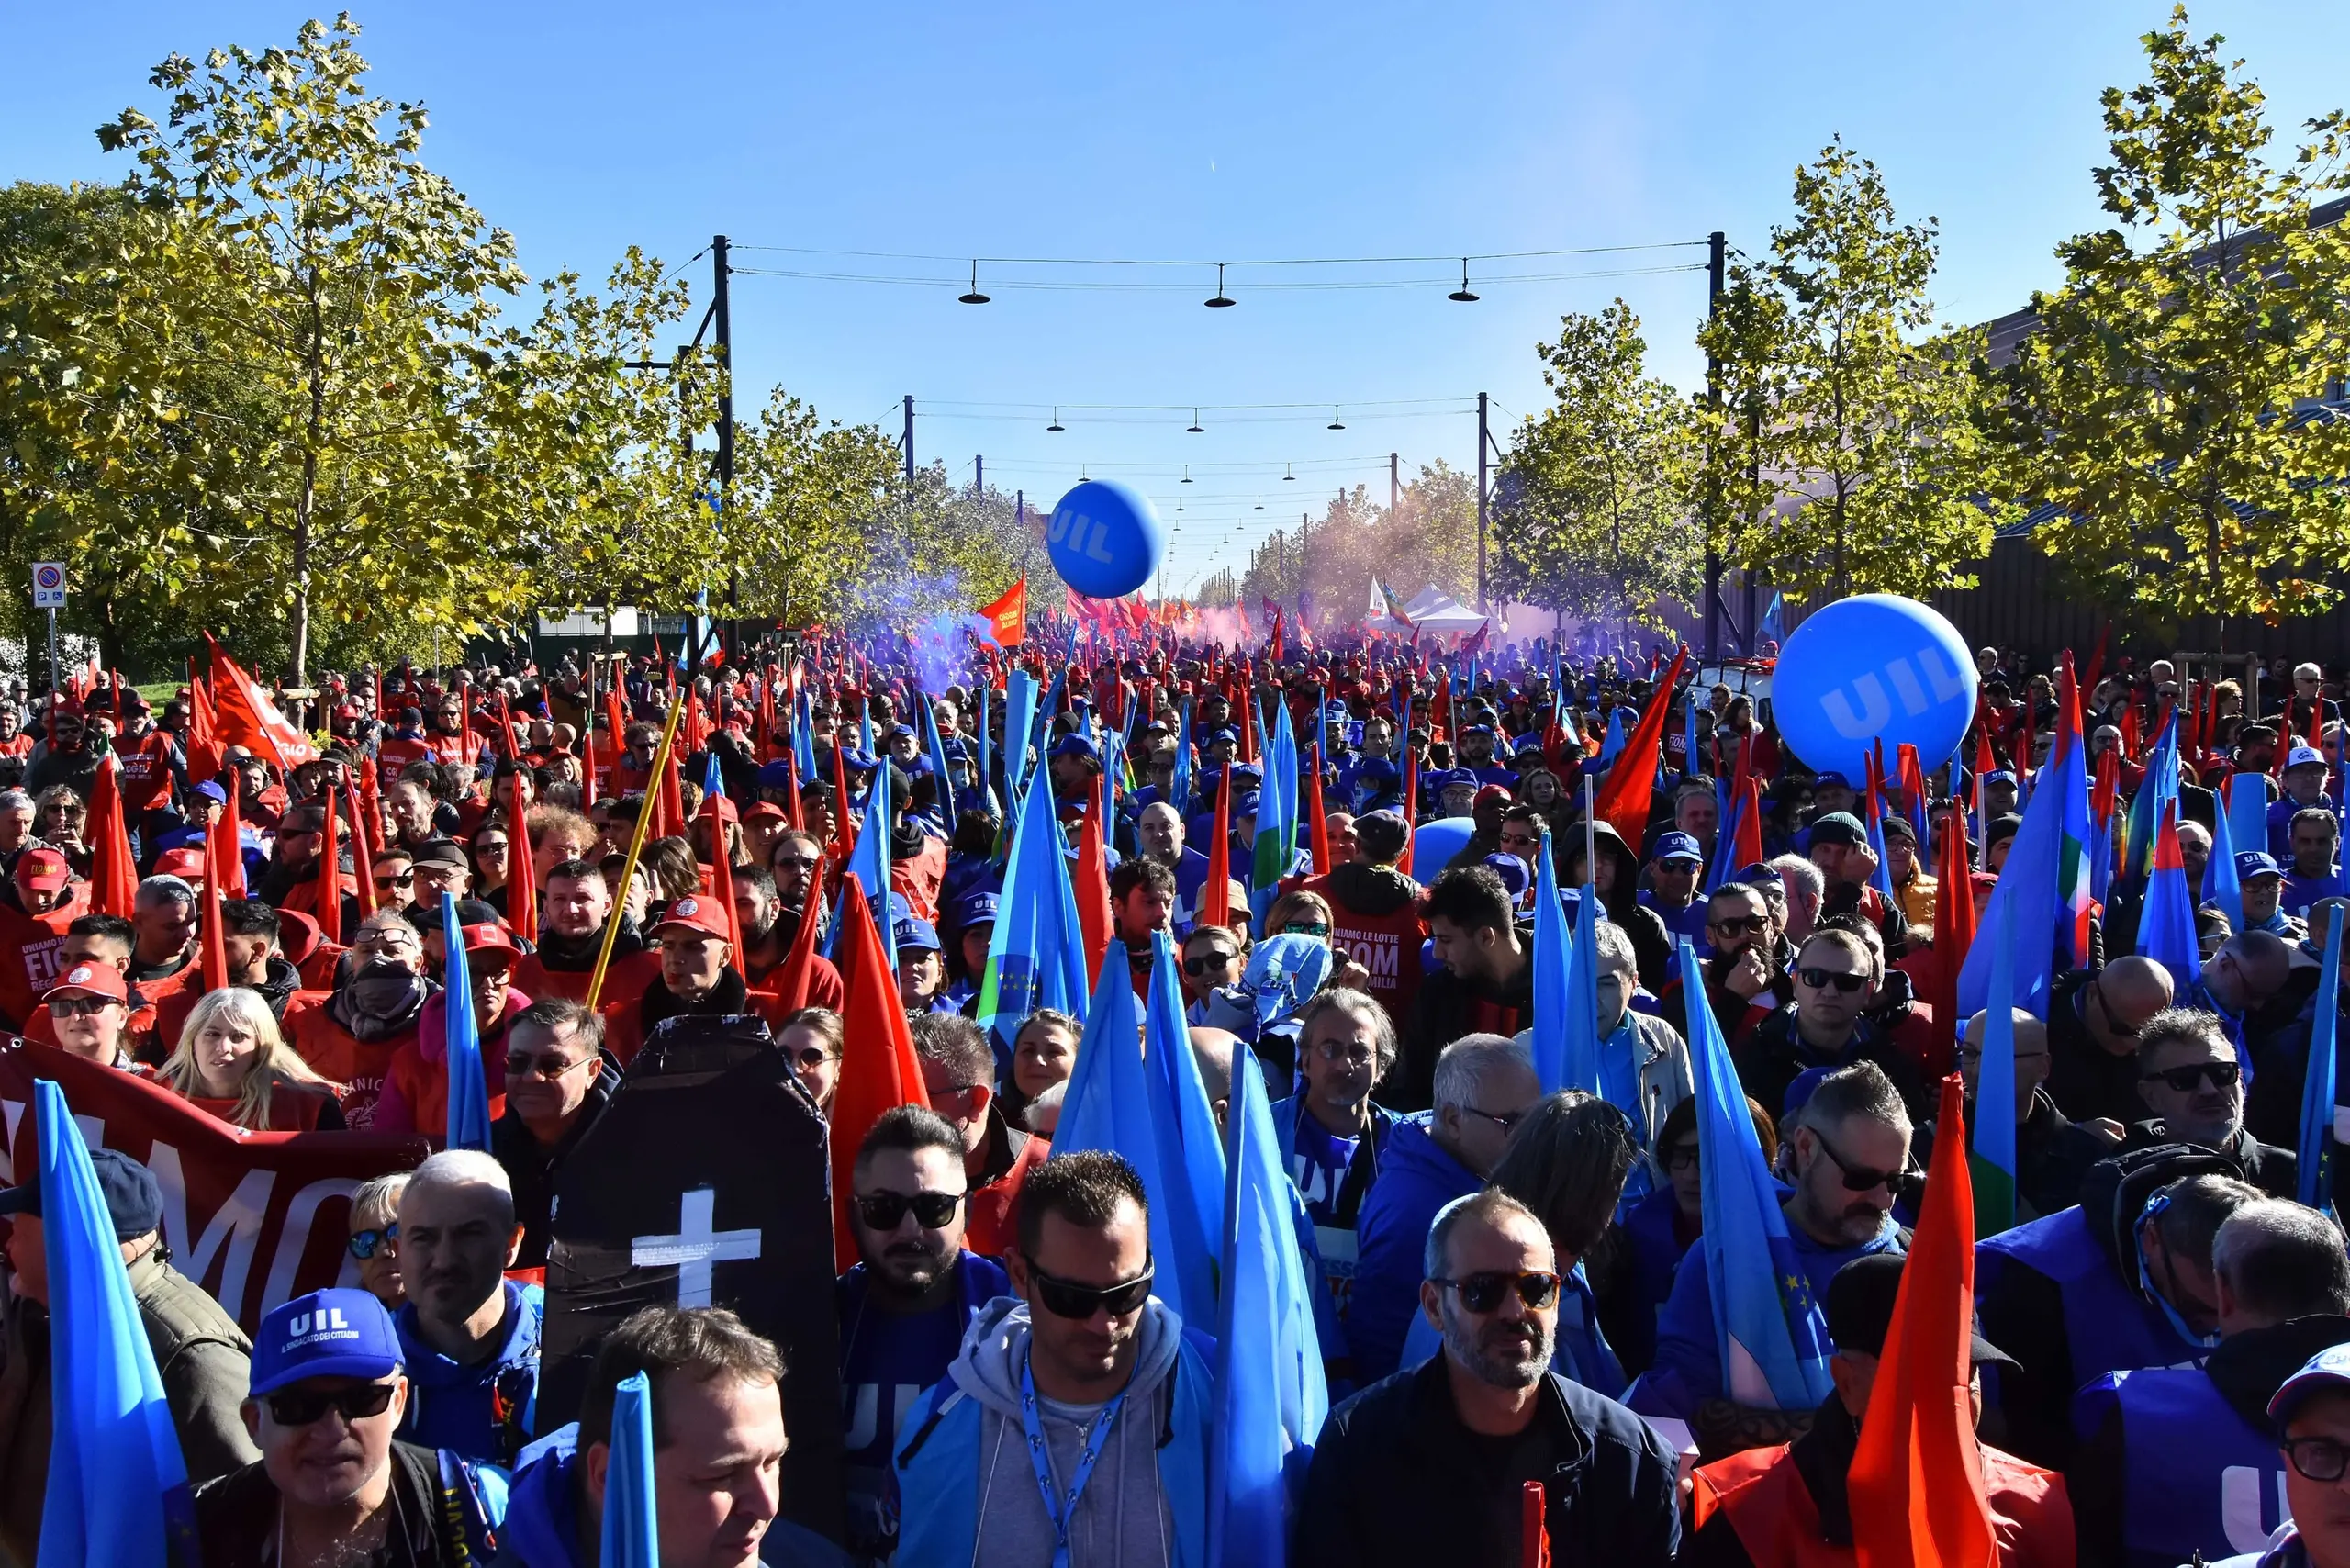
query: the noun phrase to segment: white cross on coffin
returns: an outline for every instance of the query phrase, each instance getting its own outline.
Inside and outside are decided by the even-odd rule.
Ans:
[[[754,1260],[761,1255],[761,1233],[755,1229],[713,1231],[715,1193],[711,1187],[683,1193],[679,1233],[632,1237],[631,1263],[637,1267],[674,1266],[677,1271],[677,1304],[684,1308],[708,1307],[711,1303],[713,1264],[717,1261]]]

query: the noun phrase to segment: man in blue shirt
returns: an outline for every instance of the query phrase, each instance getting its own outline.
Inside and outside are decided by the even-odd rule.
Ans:
[[[2308,924],[2310,907],[2323,899],[2343,896],[2345,890],[2341,869],[2336,861],[2339,824],[2331,810],[2322,806],[2302,809],[2295,813],[2289,824],[2290,861],[2284,876],[2280,908],[2285,914]]]
[[[2283,910],[2283,872],[2277,859],[2264,851],[2240,851],[2235,857],[2245,923],[2244,930],[2265,932],[2288,942],[2300,940],[2306,928]]]
[[[854,1169],[850,1225],[861,1260],[839,1280],[836,1290],[845,1429],[843,1459],[850,1551],[861,1562],[888,1562],[897,1547],[899,1505],[890,1462],[901,1425],[954,1361],[968,1324],[990,1301],[1011,1293],[1006,1272],[990,1259],[965,1250],[968,1189],[962,1138],[953,1126],[923,1106],[901,1105],[883,1114],[864,1137]]]
[[[519,1285],[502,1277],[516,1257],[524,1232],[517,1218],[509,1179],[494,1157],[477,1150],[453,1149],[432,1156],[417,1168],[400,1196],[400,1264],[408,1296],[395,1319],[412,1394],[397,1436],[420,1446],[452,1450],[467,1460],[510,1467],[532,1429],[543,1295],[537,1285]]]
[[[1699,878],[1704,866],[1704,853],[1695,834],[1673,830],[1660,836],[1650,868],[1651,887],[1639,892],[1639,902],[1655,913],[1676,939],[1685,937],[1694,944],[1700,958],[1711,955],[1707,934],[1707,905],[1698,895]]]
[[[1782,1203],[1793,1253],[1811,1302],[1824,1301],[1835,1272],[1861,1256],[1907,1250],[1903,1235],[1890,1215],[1908,1169],[1912,1125],[1897,1089],[1878,1066],[1864,1060],[1824,1075],[1795,1120],[1791,1139],[1795,1183]],[[1812,1409],[1781,1411],[1735,1403],[1716,1330],[1710,1272],[1701,1251],[1693,1251],[1680,1268],[1660,1319],[1655,1363],[1632,1393],[1634,1408],[1686,1419],[1707,1452],[1775,1444],[1803,1434],[1815,1413]]]

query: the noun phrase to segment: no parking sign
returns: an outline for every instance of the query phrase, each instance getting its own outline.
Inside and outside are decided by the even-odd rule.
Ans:
[[[33,565],[33,606],[37,609],[62,609],[65,607],[67,596],[65,568],[63,563],[41,562]]]

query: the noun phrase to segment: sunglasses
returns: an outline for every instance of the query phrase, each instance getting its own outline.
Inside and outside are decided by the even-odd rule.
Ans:
[[[1428,1282],[1457,1291],[1464,1309],[1481,1315],[1492,1313],[1501,1305],[1507,1292],[1514,1290],[1525,1308],[1539,1311],[1549,1308],[1557,1301],[1561,1280],[1555,1272],[1533,1271],[1523,1272],[1483,1271],[1454,1279],[1435,1278]]]
[[[811,1070],[830,1061],[835,1059],[830,1051],[821,1047],[809,1047],[793,1055],[790,1059],[795,1068],[803,1070]]]
[[[939,1230],[952,1222],[968,1194],[962,1193],[922,1192],[911,1194],[883,1192],[856,1197],[860,1217],[868,1227],[878,1232],[894,1231],[908,1213],[912,1211],[919,1226],[925,1230]]]
[[[541,1077],[551,1081],[559,1080],[572,1070],[598,1058],[593,1056],[574,1059],[566,1058],[559,1053],[538,1055],[509,1052],[506,1059],[505,1071],[509,1078]]]
[[[268,1395],[263,1400],[278,1427],[300,1427],[317,1422],[330,1409],[341,1415],[346,1423],[380,1416],[388,1408],[396,1390],[395,1384],[367,1383],[330,1393],[284,1392]]]
[[[1882,1170],[1855,1165],[1846,1160],[1829,1142],[1814,1129],[1820,1148],[1839,1169],[1843,1187],[1850,1192],[1865,1193],[1883,1187],[1891,1193],[1897,1189],[1905,1173],[1904,1170]]]
[[[1105,1287],[1094,1287],[1058,1279],[1031,1266],[1029,1273],[1035,1290],[1035,1302],[1054,1316],[1073,1320],[1089,1320],[1098,1312],[1105,1312],[1113,1317],[1123,1316],[1139,1310],[1150,1294],[1156,1268],[1149,1266],[1137,1278]]]
[[[1297,934],[1326,938],[1331,934],[1331,927],[1327,923],[1311,922],[1291,922],[1283,927],[1284,934]]]
[[[801,857],[784,857],[776,858],[770,865],[775,870],[812,871],[820,863],[816,858]]]
[[[375,875],[372,879],[376,887],[407,887],[412,884],[415,877],[413,871],[395,874]]]
[[[347,1249],[352,1257],[361,1260],[372,1260],[380,1249],[387,1249],[396,1246],[398,1234],[398,1226],[396,1220],[379,1228],[363,1229],[352,1233],[347,1242]]]
[[[1743,916],[1708,922],[1708,929],[1731,936],[1759,934],[1769,925],[1768,916]]]
[[[1859,992],[1868,982],[1867,976],[1845,972],[1830,971],[1815,966],[1798,969],[1796,973],[1799,982],[1814,990],[1825,990],[1832,986],[1835,991],[1846,994]]]
[[[119,1005],[113,999],[96,996],[51,999],[47,1005],[51,1017],[95,1016],[109,1006]]]
[[[2234,1088],[2241,1081],[2241,1066],[2235,1062],[2213,1061],[2189,1064],[2143,1076],[2143,1081],[2162,1081],[2174,1091],[2184,1093],[2193,1092],[2200,1081],[2208,1079],[2213,1088],[2223,1091]]]
[[[1232,950],[1215,949],[1202,957],[1186,958],[1183,963],[1184,973],[1193,978],[1198,978],[1210,970],[1228,968],[1238,956]]]

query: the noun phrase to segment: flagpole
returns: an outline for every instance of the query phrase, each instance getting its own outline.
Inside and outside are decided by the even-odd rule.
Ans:
[[[638,811],[626,859],[585,1001],[589,1009],[596,1008],[617,936],[621,915],[638,864],[650,823],[652,801],[649,793]],[[685,704],[672,698],[664,732],[652,766],[652,779],[659,780],[667,764]]]

